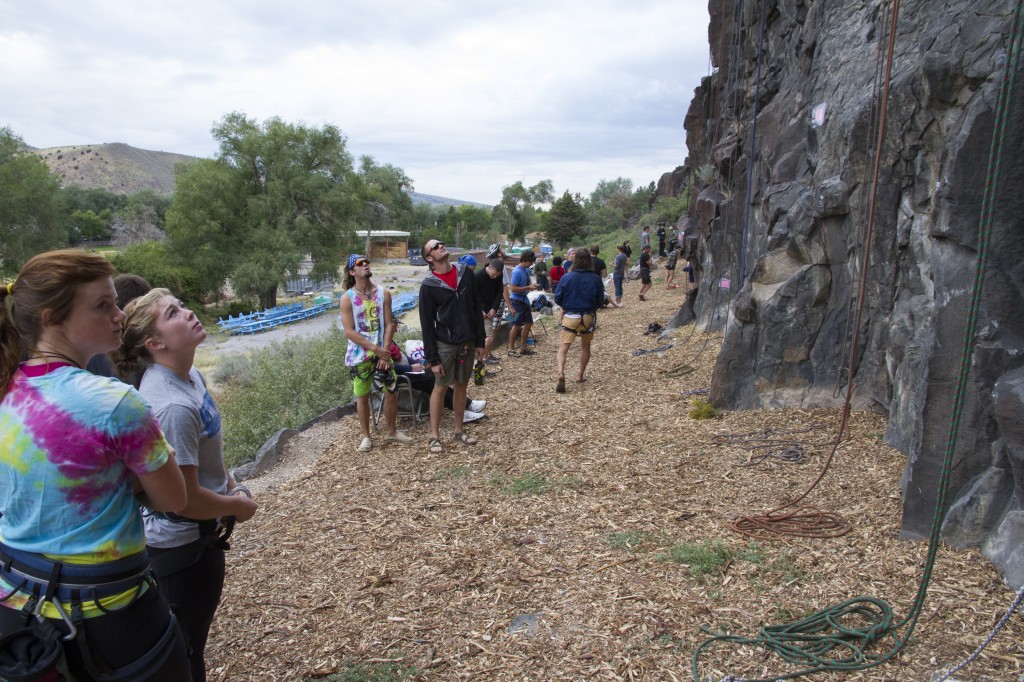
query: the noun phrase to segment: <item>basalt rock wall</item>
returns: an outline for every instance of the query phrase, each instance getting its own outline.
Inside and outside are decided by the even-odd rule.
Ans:
[[[730,409],[840,405],[844,388],[853,382],[853,406],[888,414],[887,442],[905,453],[903,537],[926,538],[931,527],[946,448],[978,253],[979,224],[1014,5],[1011,0],[903,0],[897,17],[887,95],[885,90],[892,3],[879,0],[772,0],[762,1],[709,2],[713,73],[698,87],[685,120],[690,158],[661,185],[692,192],[689,214],[679,223],[685,255],[698,265],[700,284],[695,309],[700,325],[725,332],[710,391],[714,404]],[[950,479],[950,494],[942,509],[945,539],[959,545],[980,545],[1019,588],[1024,554],[1024,384],[1024,250],[1024,78],[1014,66],[1014,93],[1006,133],[996,141],[1004,157],[994,201],[990,256],[972,357],[965,359],[970,372]],[[680,176],[698,180],[680,189]]]

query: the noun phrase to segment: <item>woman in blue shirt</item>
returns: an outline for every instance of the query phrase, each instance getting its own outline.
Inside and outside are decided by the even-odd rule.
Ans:
[[[555,293],[555,302],[560,306],[562,316],[560,322],[561,330],[559,348],[557,354],[557,377],[556,392],[565,393],[565,380],[564,369],[567,353],[575,338],[579,337],[581,341],[581,351],[580,366],[577,383],[583,383],[585,379],[585,371],[591,355],[591,345],[596,327],[596,310],[604,304],[605,294],[603,283],[599,275],[593,271],[593,262],[589,249],[581,248],[575,251],[572,270],[566,273],[561,279]]]

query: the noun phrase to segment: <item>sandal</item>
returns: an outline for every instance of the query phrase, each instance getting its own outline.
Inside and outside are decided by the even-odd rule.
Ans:
[[[508,357],[520,357],[520,352],[516,350],[508,350],[507,353]]]
[[[475,445],[478,443],[478,439],[463,432],[456,432],[453,437],[453,441],[466,445]]]
[[[441,441],[437,438],[431,438],[428,443],[428,449],[431,453],[438,454],[443,453],[443,447]]]

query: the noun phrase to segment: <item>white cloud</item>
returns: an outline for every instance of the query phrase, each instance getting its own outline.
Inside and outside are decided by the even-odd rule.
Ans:
[[[680,164],[686,155],[682,122],[694,88],[707,70],[707,0],[562,0],[556,3],[534,0],[496,5],[465,0],[367,3],[298,0],[288,3],[186,0],[182,2],[85,0],[78,2],[0,0],[4,23],[0,27],[0,120],[35,147],[120,141],[143,148],[210,156],[217,150],[209,128],[231,110],[262,120],[271,116],[312,125],[335,124],[348,136],[351,150],[404,168],[422,192],[493,204],[505,184],[553,179],[556,191],[590,192],[598,180],[622,176],[644,185]]]

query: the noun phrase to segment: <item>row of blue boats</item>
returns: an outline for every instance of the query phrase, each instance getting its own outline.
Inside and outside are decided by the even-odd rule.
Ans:
[[[280,326],[294,323],[320,316],[333,308],[337,308],[340,296],[317,296],[308,307],[302,302],[287,304],[268,309],[218,319],[219,329],[232,335],[253,334],[270,330]],[[392,296],[392,313],[396,319],[415,308],[418,302],[418,293],[400,293]]]

